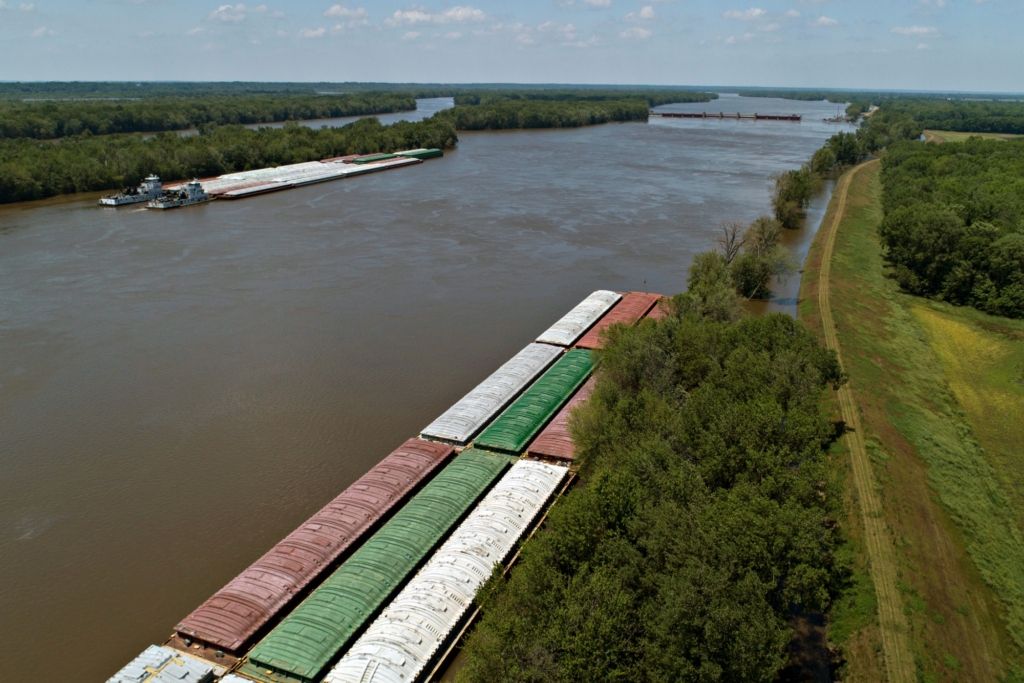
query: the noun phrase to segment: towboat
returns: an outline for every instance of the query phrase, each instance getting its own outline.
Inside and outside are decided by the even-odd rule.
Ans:
[[[103,206],[118,206],[146,202],[158,198],[163,194],[162,183],[159,177],[155,175],[150,175],[136,188],[126,188],[118,194],[103,196],[98,203]]]
[[[181,188],[163,193],[160,197],[151,200],[146,206],[151,209],[168,209],[211,201],[212,197],[205,191],[199,181],[195,179]]]

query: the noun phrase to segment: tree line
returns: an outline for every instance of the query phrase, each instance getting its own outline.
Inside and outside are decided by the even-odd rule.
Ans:
[[[570,419],[582,482],[552,509],[544,528],[523,546],[518,564],[507,580],[497,571],[478,596],[483,615],[464,645],[465,663],[455,679],[460,682],[649,682],[774,681],[787,662],[786,649],[792,634],[786,622],[794,610],[826,610],[849,579],[849,568],[838,552],[842,493],[830,470],[827,448],[836,431],[820,409],[821,393],[846,381],[835,358],[797,320],[782,314],[740,319],[734,291],[719,258],[698,258],[691,269],[687,292],[670,300],[667,319],[610,328],[595,393]]]
[[[991,314],[1017,318],[1024,317],[1024,141],[1003,142],[974,138],[962,143],[898,143],[891,146],[882,161],[883,207],[885,216],[878,232],[899,284],[908,292],[977,308]]]
[[[909,117],[922,129],[929,129],[965,132],[1015,134],[1024,134],[1024,101],[1003,102],[997,101],[950,101],[930,99],[926,100],[886,101],[880,104],[889,117]]]
[[[337,95],[225,95],[197,97],[157,97],[128,101],[77,100],[73,101],[0,101],[0,139],[22,138],[51,139],[83,134],[100,135],[119,133],[172,131],[188,129],[203,125],[253,124],[375,114],[415,110],[417,101],[409,94],[383,94]]]
[[[602,102],[612,100],[643,100],[651,107],[671,103],[698,102],[708,102],[719,97],[716,93],[675,90],[633,90],[617,89],[613,90],[585,89],[521,91],[521,90],[472,92],[455,94],[454,101],[456,105],[489,105],[521,100],[542,101]]]
[[[493,130],[578,127],[612,122],[633,121],[647,121],[650,106],[644,101],[638,100],[564,101],[520,100],[508,100],[490,104],[462,105],[436,113],[435,118],[449,121],[459,130]]]

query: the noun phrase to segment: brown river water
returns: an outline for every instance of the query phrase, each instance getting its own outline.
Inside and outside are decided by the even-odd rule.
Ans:
[[[7,681],[103,681],[152,642],[163,642],[179,619],[394,448],[413,435],[595,288],[680,292],[693,254],[711,247],[721,220],[751,220],[768,209],[768,174],[798,166],[840,126],[821,122],[836,109],[827,103],[725,97],[716,102],[666,108],[804,114],[803,123],[668,119],[581,129],[462,134],[458,149],[417,166],[237,201],[223,201],[166,212],[95,207],[97,195],[80,195],[0,208],[0,679]],[[808,227],[786,237],[800,262],[828,199],[828,188],[809,210]],[[795,312],[795,277],[765,309]]]

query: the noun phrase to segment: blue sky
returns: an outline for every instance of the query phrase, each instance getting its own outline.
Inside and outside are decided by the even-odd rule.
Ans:
[[[1024,3],[1019,0],[835,0],[712,2],[701,0],[540,0],[415,4],[372,0],[282,2],[274,0],[229,4],[191,0],[0,0],[0,80],[206,80],[480,82],[535,82],[769,86],[999,91],[1024,91]]]

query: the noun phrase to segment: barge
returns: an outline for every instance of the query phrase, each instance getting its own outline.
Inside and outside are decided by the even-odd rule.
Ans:
[[[726,113],[722,112],[716,113],[699,112],[701,113],[689,112],[657,112],[651,111],[649,115],[667,118],[696,118],[705,119],[709,118],[720,119],[739,119],[781,121],[802,122],[802,115],[796,114],[785,115],[765,114],[756,114]]]

